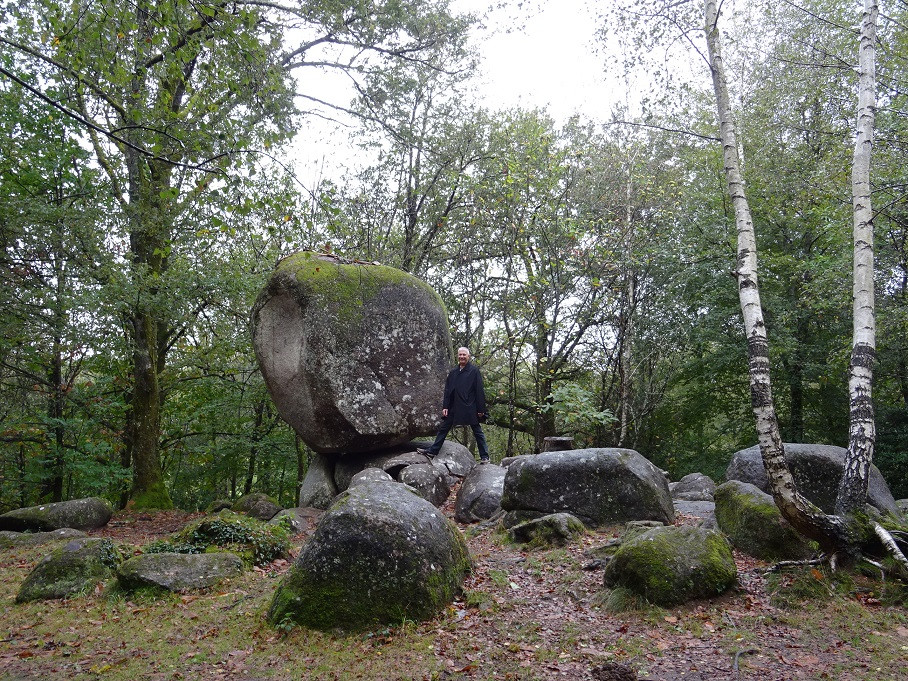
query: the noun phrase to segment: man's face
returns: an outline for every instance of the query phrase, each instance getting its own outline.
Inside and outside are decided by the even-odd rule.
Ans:
[[[458,363],[460,367],[464,367],[468,362],[470,358],[470,353],[462,349],[458,351]]]

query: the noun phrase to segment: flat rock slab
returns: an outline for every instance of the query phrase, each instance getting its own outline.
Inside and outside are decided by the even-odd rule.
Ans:
[[[113,515],[113,508],[106,500],[96,497],[86,498],[17,509],[0,516],[0,530],[25,531],[50,531],[65,528],[87,531],[105,526]]]
[[[78,538],[87,536],[85,532],[68,528],[63,528],[55,531],[29,533],[25,532],[0,531],[0,548],[10,548],[20,546],[36,546],[41,545],[55,541]]]
[[[227,578],[237,576],[243,572],[243,561],[234,554],[225,552],[221,553],[187,554],[171,553],[145,554],[131,558],[120,565],[117,574],[121,587],[127,590],[152,587],[172,591],[198,590],[210,587]]]

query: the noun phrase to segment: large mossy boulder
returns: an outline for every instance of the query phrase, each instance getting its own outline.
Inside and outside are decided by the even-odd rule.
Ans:
[[[19,603],[41,600],[67,598],[87,591],[109,578],[120,559],[119,553],[113,543],[108,539],[86,537],[74,539],[58,547],[42,559],[22,584],[15,600]]]
[[[675,515],[665,474],[633,449],[599,448],[540,453],[535,456],[518,457],[508,466],[504,482],[501,506],[509,515],[521,521],[553,513],[568,512],[593,527],[624,520],[654,520],[671,524]]]
[[[728,537],[734,546],[752,556],[769,561],[806,558],[813,552],[810,546],[790,525],[782,516],[772,497],[752,484],[735,481],[729,481],[719,486],[715,493],[715,513],[718,526]]]
[[[651,529],[623,542],[605,568],[604,585],[610,588],[623,587],[657,605],[667,607],[677,605],[693,599],[713,597],[722,594],[736,582],[737,572],[729,543],[720,532],[697,527],[666,526]]]
[[[348,261],[328,255],[302,251],[281,261],[254,305],[252,316],[253,341],[260,368],[278,411],[312,449],[321,453],[351,453],[375,450],[435,432],[444,382],[451,360],[451,344],[446,311],[438,294],[428,284],[401,270],[375,264]]]
[[[268,620],[275,625],[292,622],[314,629],[362,630],[375,626],[431,618],[453,600],[471,569],[471,562],[465,542],[457,527],[428,502],[400,483],[366,481],[342,493],[323,516],[315,532],[278,588],[269,609]]]
[[[113,515],[113,508],[106,500],[96,497],[79,499],[46,504],[13,510],[0,516],[0,530],[25,531],[50,531],[65,528],[87,531],[105,526]]]
[[[129,591],[141,589],[157,589],[169,591],[182,591],[203,589],[212,586],[225,579],[239,575],[243,570],[243,560],[238,556],[231,553],[216,552],[199,554],[162,553],[138,555],[127,560],[118,567],[117,574],[119,585],[123,590]]]
[[[808,499],[827,513],[833,513],[839,484],[842,476],[846,452],[844,448],[828,445],[784,443],[785,458],[800,492]],[[736,480],[752,484],[766,492],[770,491],[769,479],[762,462],[759,445],[735,452],[725,473],[726,480]],[[877,466],[871,466],[868,484],[867,502],[883,512],[898,514],[898,507],[888,486]]]

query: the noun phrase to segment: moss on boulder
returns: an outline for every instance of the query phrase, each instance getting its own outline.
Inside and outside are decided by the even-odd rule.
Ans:
[[[120,587],[126,591],[149,588],[170,591],[183,591],[207,588],[227,578],[239,575],[243,570],[243,563],[241,558],[235,554],[222,552],[199,554],[161,553],[140,555],[129,559],[120,565],[116,571]]]
[[[586,533],[586,527],[580,520],[568,513],[557,513],[548,515],[516,525],[509,530],[509,536],[514,542],[525,543],[540,547],[562,546]]]
[[[719,528],[727,535],[734,546],[752,556],[766,560],[800,559],[811,555],[812,549],[808,542],[799,535],[782,516],[772,497],[751,484],[734,480],[721,484],[714,493],[716,518]]]
[[[90,530],[105,526],[109,521],[113,513],[111,504],[98,496],[61,502],[50,503],[37,506],[16,509],[0,516],[0,529],[16,531],[51,531],[64,528],[70,528],[78,530]]]
[[[284,508],[279,505],[275,499],[263,493],[251,493],[242,496],[233,503],[231,511],[244,514],[262,521],[268,521]]]
[[[120,555],[113,543],[109,539],[93,538],[76,538],[55,549],[39,562],[23,583],[16,597],[16,602],[21,603],[37,600],[58,599],[77,595],[92,588],[98,583],[107,579],[111,576],[113,568],[120,562]]]
[[[696,527],[665,526],[651,529],[623,543],[606,566],[604,576],[605,587],[623,587],[645,598],[651,603],[662,606],[674,606],[692,599],[712,597],[721,594],[735,583],[737,574],[729,543],[721,533]]]
[[[399,623],[405,619],[420,620],[432,617],[454,599],[472,566],[467,547],[459,530],[432,505],[406,486],[391,482],[365,482],[341,494],[324,515],[315,532],[275,593],[268,614],[269,621],[277,626],[291,621],[309,628],[359,630],[381,625]]]

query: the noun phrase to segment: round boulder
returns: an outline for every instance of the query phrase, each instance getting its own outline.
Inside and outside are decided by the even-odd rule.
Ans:
[[[666,523],[673,522],[674,511],[665,474],[636,451],[616,448],[596,448],[542,453],[535,456],[519,457],[508,466],[504,484],[501,507],[521,520],[559,512],[571,513],[590,526],[600,526],[611,522],[627,520],[654,520]]]
[[[673,499],[685,501],[712,501],[714,492],[716,488],[715,482],[709,477],[701,473],[691,473],[681,478],[678,482],[670,484],[670,490]]]
[[[454,515],[456,521],[463,523],[473,523],[488,519],[500,510],[506,472],[504,468],[493,464],[475,466],[465,478],[457,494]]]
[[[692,599],[712,597],[721,594],[735,583],[737,574],[729,543],[720,532],[697,527],[666,526],[654,528],[623,542],[605,568],[604,583],[607,588],[622,587],[644,597],[652,603],[665,607],[674,606]]]
[[[87,531],[105,526],[112,516],[113,510],[109,502],[97,497],[79,499],[46,504],[13,510],[0,516],[0,529],[16,531],[50,531],[65,528]]]
[[[269,621],[275,625],[290,621],[309,628],[360,630],[379,625],[431,618],[453,600],[471,569],[471,562],[465,542],[457,527],[428,502],[404,485],[384,482],[365,482],[342,493],[324,515],[315,531],[275,593],[268,614]]]
[[[400,471],[397,480],[416,489],[420,495],[436,507],[440,507],[447,499],[450,494],[450,487],[447,481],[447,472],[445,468],[436,466],[432,463],[421,463],[407,466]]]
[[[140,555],[127,560],[118,567],[117,574],[120,586],[126,590],[133,590],[141,588],[154,588],[172,591],[181,591],[207,588],[227,578],[239,575],[243,570],[243,563],[239,556],[229,553],[182,554],[165,552]]]
[[[93,538],[75,538],[59,547],[43,558],[23,582],[16,597],[16,602],[20,603],[41,600],[66,598],[87,591],[111,576],[113,568],[117,565],[120,559],[116,548],[109,539]]]
[[[278,411],[312,449],[321,453],[351,453],[376,450],[435,432],[445,379],[450,365],[451,344],[446,311],[438,294],[428,284],[400,270],[375,264],[350,262],[329,255],[301,252],[282,260],[256,301],[252,315],[253,340],[259,365]]]
[[[720,485],[715,491],[715,515],[719,527],[736,547],[747,554],[764,560],[801,559],[810,556],[813,552],[810,546],[790,525],[783,517],[772,497],[752,484],[732,480]]]
[[[276,501],[264,493],[250,493],[239,498],[233,505],[231,510],[237,513],[241,513],[259,520],[267,521],[274,517],[282,508]]]
[[[300,507],[309,507],[321,509],[327,509],[339,491],[334,480],[334,461],[327,456],[314,453],[299,490],[298,503]]]
[[[800,492],[808,499],[827,513],[833,513],[839,484],[842,476],[847,451],[843,448],[827,445],[784,443],[785,458]],[[770,491],[769,479],[763,465],[759,445],[735,452],[725,474],[726,480],[736,480],[752,484],[766,492]],[[876,466],[871,466],[868,485],[867,502],[881,511],[898,515],[898,507],[886,482]]]

